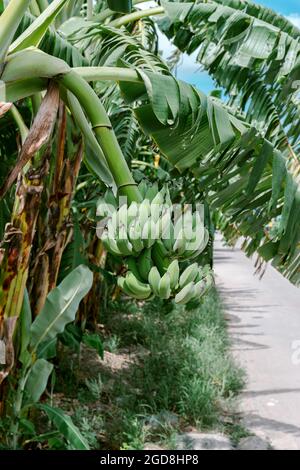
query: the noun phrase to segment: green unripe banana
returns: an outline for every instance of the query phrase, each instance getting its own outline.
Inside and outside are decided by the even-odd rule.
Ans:
[[[179,286],[182,288],[191,282],[195,280],[197,276],[199,271],[199,267],[197,263],[194,263],[187,268],[185,270],[181,275],[179,281]]]
[[[184,238],[184,232],[183,217],[181,214],[174,222],[174,235],[175,239],[179,238]],[[176,214],[174,214],[174,217],[176,217]]]
[[[138,280],[143,281],[143,280],[139,272],[138,266],[137,265],[136,258],[131,257],[127,257],[129,258],[126,258],[126,264],[129,270],[130,271],[135,275]]]
[[[171,293],[170,279],[170,275],[167,271],[162,277],[160,281],[158,290],[159,294],[159,297],[163,299],[167,299],[170,297]]]
[[[138,216],[139,206],[139,204],[135,202],[132,202],[129,207],[128,210],[127,214],[128,222],[128,227],[132,222],[132,221],[136,220]]]
[[[122,225],[124,225],[126,228],[128,224],[128,208],[127,204],[123,204],[123,205],[119,207],[118,212],[118,217],[120,227]]]
[[[169,239],[171,233],[173,236],[173,231],[171,225],[173,226],[172,222],[171,213],[165,206],[163,206],[161,216],[159,221],[160,229],[160,233],[162,238]]]
[[[149,199],[147,200],[151,201],[155,198],[158,193],[158,184],[155,182],[154,184],[150,185],[147,189],[144,200],[145,199]]]
[[[170,286],[172,290],[177,288],[178,283],[180,270],[179,269],[179,263],[177,259],[173,261],[172,261],[168,268],[167,272],[169,273],[170,277]]]
[[[157,237],[157,227],[155,223],[149,218],[144,225],[142,229],[142,238],[144,245],[146,248],[150,248],[156,241]]]
[[[204,280],[201,280],[195,284],[194,291],[194,298],[197,299],[198,299],[204,295],[207,289],[207,288],[206,284]]]
[[[159,272],[156,266],[153,266],[149,272],[148,281],[152,289],[153,293],[157,296],[159,296],[159,286],[161,279],[160,273]]]
[[[126,276],[124,285],[131,293],[131,295],[137,299],[142,300],[144,300],[150,297],[152,291],[149,285],[142,282],[137,279],[135,275],[131,272],[129,272]]]
[[[161,238],[167,252],[172,253],[175,240],[174,237],[174,226],[171,220],[170,214],[166,214],[163,218],[165,217],[165,220],[162,220],[162,233]]]
[[[151,249],[145,249],[141,254],[138,259],[138,270],[140,275],[144,281],[148,281],[148,279],[149,273],[153,265],[152,259],[151,256]]]
[[[186,250],[186,241],[183,234],[183,231],[181,230],[178,235],[178,236],[175,241],[173,248],[173,251],[179,255],[183,255]]]
[[[129,239],[132,245],[135,254],[139,254],[144,248],[144,245],[142,239],[142,233],[140,225],[138,220],[133,220],[135,221],[132,221],[129,227],[128,233]]]
[[[125,279],[124,277],[118,277],[117,285],[121,288],[124,293],[130,297],[134,297],[135,298],[133,294],[130,289],[126,286]]]
[[[169,253],[166,249],[164,245],[161,240],[157,240],[155,244],[155,248],[161,257],[162,258],[168,257],[169,255]]]
[[[138,219],[139,217],[139,222],[142,228],[143,228],[151,213],[151,209],[149,200],[145,199],[139,206],[139,212]]]
[[[213,287],[214,283],[214,278],[211,272],[205,279],[206,283],[206,289],[205,293],[206,292],[212,287]]]
[[[199,237],[199,233],[195,238],[195,239],[188,242],[186,248],[186,258],[190,258],[191,259],[195,257],[200,255],[206,247],[209,240],[209,233],[207,229],[204,229],[203,233],[203,237]],[[199,238],[199,240],[196,239]]]
[[[194,289],[195,283],[193,282],[191,282],[185,286],[181,291],[176,294],[175,299],[175,303],[180,304],[185,304],[189,302],[194,296]]]
[[[160,220],[161,210],[161,206],[157,203],[153,203],[152,201],[151,206],[151,220],[152,220],[156,223]]]
[[[105,249],[112,254],[116,256],[122,256],[122,254],[117,245],[114,239],[111,238],[110,239],[107,231],[106,231],[102,233],[101,240]]]
[[[145,180],[143,180],[139,183],[138,187],[140,192],[143,199],[145,199],[146,194],[148,189],[148,186]]]
[[[158,192],[152,200],[152,204],[158,205],[161,206],[164,202],[165,192],[164,188],[159,192]]]
[[[188,210],[184,212],[182,220],[183,225],[182,227],[184,231],[184,235],[187,241],[193,239],[194,234],[193,225],[193,215],[191,210]]]
[[[170,207],[172,206],[172,202],[169,189],[168,185],[166,185],[164,186],[165,192],[165,205],[169,206]]]
[[[108,189],[104,195],[104,199],[105,203],[109,205],[109,206],[113,206],[116,210],[117,208],[117,201],[112,191]]]
[[[124,256],[128,256],[133,254],[133,247],[127,237],[127,231],[125,227],[121,225],[119,232],[116,242],[117,246],[120,251]]]

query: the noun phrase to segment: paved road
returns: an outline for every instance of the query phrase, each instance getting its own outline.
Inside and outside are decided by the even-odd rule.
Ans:
[[[300,289],[293,286],[270,266],[262,280],[254,275],[253,261],[249,260],[239,249],[232,249],[224,246],[220,238],[216,241],[215,264],[218,285],[225,302],[233,344],[234,355],[247,371],[248,377],[247,387],[242,396],[241,409],[244,414],[246,426],[257,435],[269,439],[275,449],[286,450],[300,450]]]

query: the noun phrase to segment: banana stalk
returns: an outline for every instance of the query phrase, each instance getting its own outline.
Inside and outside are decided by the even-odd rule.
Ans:
[[[119,191],[120,195],[127,196],[129,203],[142,201],[137,185],[133,178],[130,170],[124,157],[105,110],[101,102],[96,94],[86,81],[73,71],[71,71],[58,78],[61,84],[75,95],[86,112],[92,125],[96,137],[102,149],[109,167]]]
[[[53,254],[51,262],[51,269],[49,279],[49,291],[53,289],[56,285],[58,275],[62,256],[65,247],[68,231],[68,225],[72,200],[75,186],[81,163],[83,154],[83,145],[81,141],[74,159],[71,161],[68,159],[65,160],[64,170],[62,174],[61,185],[61,192],[58,193],[58,197],[61,194],[57,204],[58,211],[58,217],[55,232],[57,239],[53,250]]]
[[[103,295],[103,288],[106,285],[101,281],[103,281],[103,277],[100,271],[94,273],[93,285],[86,297],[81,304],[78,315],[78,320],[83,330],[87,323],[91,328],[96,328],[96,326],[99,321],[99,310],[101,303],[101,298]],[[105,249],[101,240],[96,237],[92,242],[90,247],[88,251],[92,254],[91,259],[94,265],[104,270],[106,262],[107,254]]]
[[[30,172],[25,176],[20,177],[17,187],[14,207],[11,222],[6,228],[4,239],[2,243],[1,253],[0,294],[0,339],[4,340],[6,345],[12,341],[13,336],[17,319],[21,311],[28,273],[29,260],[41,198],[42,188],[43,168],[40,168],[39,174]],[[0,384],[7,377],[14,365],[14,357],[13,348],[9,351],[7,347],[6,352],[6,363],[4,369],[0,371]],[[13,327],[8,330],[6,326],[13,323]]]
[[[1,246],[0,264],[1,268],[0,277],[0,339],[6,343],[6,354],[4,367],[0,370],[0,385],[8,375],[14,366],[14,349],[13,340],[16,324],[21,311],[28,276],[29,264],[33,240],[35,233],[36,223],[39,211],[46,167],[46,152],[40,150],[42,146],[47,144],[51,137],[58,107],[58,88],[51,83],[44,99],[42,106],[24,143],[17,163],[12,173],[8,177],[4,186],[5,190],[9,189],[15,178],[15,171],[19,172],[14,206],[11,221],[6,227],[4,239]],[[0,395],[4,392],[2,387]]]
[[[43,203],[47,210],[41,211],[38,223],[40,237],[35,248],[34,262],[32,264],[30,286],[30,292],[32,312],[34,317],[38,315],[42,308],[49,292],[56,286],[63,253],[66,245],[71,223],[70,216],[71,204],[83,154],[83,144],[80,142],[73,158],[69,158],[65,149],[66,135],[66,112],[65,107],[62,103],[60,107],[59,124],[57,146],[57,152],[55,156],[55,167],[49,197]],[[43,279],[43,285],[41,285],[41,279]]]

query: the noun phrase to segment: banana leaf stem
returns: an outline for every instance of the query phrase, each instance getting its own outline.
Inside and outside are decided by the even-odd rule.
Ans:
[[[95,19],[101,22],[105,21],[106,19],[115,14],[117,13],[113,11],[108,8],[104,10],[97,15],[94,16]],[[136,5],[150,1],[148,0],[133,0],[133,5]]]
[[[12,450],[16,450],[18,446],[19,428],[20,413],[21,413],[23,398],[26,382],[27,381],[26,370],[23,370],[20,378],[18,383],[18,387],[15,395],[14,404],[14,416],[11,423],[9,433],[11,438]]]
[[[165,10],[164,9],[164,8],[159,6],[157,7],[143,10],[139,10],[135,12],[123,16],[114,20],[109,23],[109,26],[113,27],[118,28],[127,24],[131,22],[136,21],[143,18],[156,15],[163,14]]]
[[[87,0],[87,20],[92,20],[93,16],[93,0]]]
[[[92,81],[103,80],[122,81],[126,81],[134,83],[141,83],[142,81],[138,73],[134,70],[128,68],[114,67],[80,67],[72,69],[88,82]]]
[[[101,102],[96,94],[86,81],[73,71],[59,77],[61,84],[75,95],[84,109],[92,125],[96,137],[102,149],[109,167],[119,191],[120,195],[127,196],[129,202],[140,202],[142,199],[140,193],[125,159],[111,125],[110,121],[104,108]]]

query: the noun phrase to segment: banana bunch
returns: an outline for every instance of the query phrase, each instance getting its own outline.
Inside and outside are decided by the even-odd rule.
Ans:
[[[190,210],[180,214],[172,220],[171,211],[167,209],[163,214],[161,220],[161,240],[157,243],[162,257],[175,257],[181,260],[192,259],[201,254],[207,245],[209,240],[209,231],[205,228],[203,220],[199,212],[192,213]]]
[[[140,267],[135,264],[128,263],[129,270],[125,277],[119,277],[118,282],[119,287],[128,295],[136,299],[143,300],[148,300],[154,295],[162,299],[174,298],[176,304],[185,304],[192,300],[201,298],[212,286],[214,282],[211,270],[209,266],[201,267],[196,263],[194,263],[188,267],[180,274],[179,263],[177,259],[172,261],[165,273],[162,276],[156,266],[152,266],[148,275],[148,282],[145,282],[145,274],[142,279]]]
[[[105,221],[105,225],[101,235],[101,239],[106,250],[114,255],[121,257],[131,256],[136,257],[140,255],[142,251],[151,248],[161,236],[161,219],[166,207],[169,207],[171,203],[168,188],[164,187],[159,193],[157,185],[152,185],[146,190],[142,188],[145,197],[142,203],[138,204],[134,202],[129,205],[124,204],[117,209],[113,205],[113,209]]]
[[[201,267],[196,263],[194,263],[188,267],[180,275],[180,272],[178,260],[172,261],[167,270],[162,277],[156,267],[152,267],[149,273],[148,281],[154,294],[159,297],[165,299],[175,296],[175,303],[180,304],[185,304],[191,300],[199,298],[206,293],[213,284],[213,276],[209,266]]]
[[[151,297],[152,293],[151,289],[149,285],[140,281],[132,272],[128,271],[125,277],[118,277],[118,286],[122,289],[125,294],[138,300],[147,300]]]
[[[194,262],[180,274],[179,261],[196,258],[205,248],[209,239],[209,235],[199,211],[193,212],[179,206],[172,206],[169,190],[165,187],[159,191],[157,184],[150,186],[143,182],[138,186],[143,198],[142,203],[121,204],[118,208],[117,200],[111,194],[107,195],[105,203],[109,204],[111,208],[103,223],[100,237],[107,251],[119,257],[123,257],[127,270],[125,277],[118,277],[118,284],[125,294],[139,300],[146,300],[154,295],[164,299],[174,298],[176,303],[184,304],[203,295],[213,283],[213,277],[209,268],[203,268]],[[158,254],[163,261],[159,271],[154,262]]]

